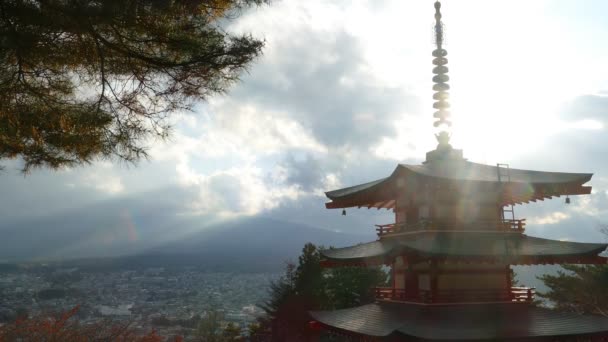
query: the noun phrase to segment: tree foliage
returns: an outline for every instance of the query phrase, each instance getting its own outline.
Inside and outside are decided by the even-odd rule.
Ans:
[[[586,265],[582,266],[572,265],[561,265],[567,271],[559,271],[557,275],[546,275],[539,277],[550,290],[546,293],[538,295],[551,301],[557,310],[581,313],[601,314],[608,317],[608,273],[608,265]]]
[[[225,316],[223,312],[216,310],[211,310],[206,313],[206,315],[200,319],[195,334],[195,340],[202,342],[231,342],[242,341],[241,331],[240,327],[235,324],[230,322],[228,323],[225,322]]]
[[[205,316],[199,321],[195,334],[198,341],[205,342],[218,342],[220,338],[222,323],[224,321],[224,317],[223,313],[215,310],[212,310],[207,312]]]
[[[344,268],[326,269],[322,268],[320,263],[321,257],[319,250],[314,244],[309,243],[304,246],[297,265],[287,264],[285,274],[277,281],[270,284],[270,298],[262,307],[266,314],[260,325],[267,326],[266,330],[256,327],[256,331],[266,332],[272,336],[272,341],[306,341],[313,332],[309,330],[308,323],[311,319],[307,311],[312,310],[327,310],[340,309],[365,304],[373,301],[372,287],[385,285],[387,275],[378,267],[370,268],[348,267]]]
[[[131,327],[130,322],[119,322],[111,320],[99,320],[92,323],[83,324],[75,318],[80,307],[75,307],[71,310],[58,314],[51,314],[28,317],[27,313],[20,315],[13,321],[0,325],[0,342],[9,341],[50,341],[73,342],[104,341],[137,342],[181,342],[185,340],[180,336],[169,338],[160,335],[153,330],[146,334],[139,333]],[[193,341],[210,342],[233,342],[244,341],[240,327],[233,323],[226,323],[224,315],[221,311],[209,310],[203,318],[197,318],[197,326],[193,337]]]
[[[78,310],[78,306],[71,310],[61,314],[28,318],[22,317],[11,323],[0,326],[0,341],[51,341],[74,342],[99,341],[144,342],[161,342],[166,341],[177,342],[181,342],[182,338],[178,337],[168,340],[153,331],[144,335],[138,334],[126,324],[122,323],[115,323],[106,321],[87,325],[81,325],[77,320],[73,319]]]
[[[241,335],[241,330],[240,328],[237,324],[230,322],[223,328],[222,335],[222,342],[232,342],[243,341],[243,339]]]
[[[166,137],[169,129],[167,118],[170,113],[180,109],[189,109],[195,99],[206,99],[211,94],[224,92],[227,88],[261,51],[263,42],[248,35],[229,34],[223,27],[229,19],[234,19],[245,8],[267,0],[2,0],[0,4],[0,159],[21,157],[24,162],[23,171],[40,166],[55,168],[90,162],[96,158],[118,157],[127,161],[135,161],[146,155],[144,140],[153,136]]]
[[[557,310],[580,313],[598,314],[608,317],[608,293],[606,290],[608,287],[608,265],[562,265],[565,271],[558,271],[557,275],[544,275],[539,277],[550,290],[546,293],[538,293],[539,296],[552,302]],[[599,227],[599,231],[608,237],[608,225]]]

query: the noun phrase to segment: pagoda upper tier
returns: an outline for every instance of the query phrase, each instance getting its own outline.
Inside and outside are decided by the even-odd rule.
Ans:
[[[326,192],[326,196],[332,201],[325,204],[328,209],[337,208],[359,207],[395,209],[403,206],[422,205],[432,202],[458,202],[464,199],[479,204],[484,203],[502,206],[519,204],[561,196],[591,194],[591,186],[582,186],[591,179],[592,173],[582,173],[548,172],[506,168],[470,162],[463,158],[460,150],[452,149],[448,144],[448,148],[441,148],[427,153],[427,160],[420,165],[399,164],[389,177],[358,185]]]

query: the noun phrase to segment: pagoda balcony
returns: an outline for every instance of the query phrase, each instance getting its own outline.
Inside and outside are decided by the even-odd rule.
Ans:
[[[412,223],[394,223],[382,225],[375,225],[377,234],[379,237],[395,233],[413,232],[417,231],[432,230],[455,230],[478,231],[489,231],[510,232],[523,233],[525,230],[525,219],[506,219],[502,220],[490,220],[476,221],[469,223],[459,223],[455,224],[434,222],[429,220],[422,220]]]
[[[425,304],[473,303],[503,302],[520,303],[532,303],[535,296],[535,288],[523,287],[512,287],[508,290],[469,289],[463,290],[440,290],[436,291],[426,290],[420,290],[413,293],[407,292],[403,289],[399,289],[387,287],[377,287],[373,289],[377,300],[387,300],[403,302],[409,302]]]

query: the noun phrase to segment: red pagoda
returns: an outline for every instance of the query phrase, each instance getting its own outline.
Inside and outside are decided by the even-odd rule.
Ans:
[[[428,152],[422,165],[399,164],[389,177],[325,193],[330,200],[325,206],[330,209],[358,207],[391,209],[395,214],[395,223],[377,226],[378,240],[349,247],[321,251],[327,267],[349,266],[390,265],[392,274],[392,287],[375,289],[376,299],[374,303],[344,310],[311,312],[315,326],[359,340],[372,341],[448,340],[453,341],[490,340],[539,340],[562,341],[608,340],[608,317],[562,313],[531,305],[534,298],[534,288],[513,287],[511,265],[566,264],[605,264],[607,259],[598,255],[607,248],[606,244],[559,241],[525,235],[525,219],[515,219],[513,205],[564,196],[591,194],[591,186],[585,186],[593,174],[531,171],[510,168],[506,165],[488,166],[467,161],[460,150],[454,149],[449,143],[449,120],[447,52],[443,47],[443,26],[441,21],[440,2],[435,4],[435,39],[437,47],[433,52],[435,126],[441,130],[436,136],[439,143],[435,150]]]

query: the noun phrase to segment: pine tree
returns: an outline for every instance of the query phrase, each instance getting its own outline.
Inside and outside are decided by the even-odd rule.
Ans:
[[[88,163],[95,159],[117,157],[131,163],[147,155],[143,142],[150,137],[168,137],[169,130],[167,118],[173,111],[190,108],[194,100],[207,98],[211,94],[222,93],[261,52],[264,42],[247,35],[235,35],[225,31],[226,21],[237,17],[243,9],[267,0],[2,0],[0,4],[0,159],[20,158],[24,161],[23,171],[42,166],[54,168]]]
[[[239,326],[231,322],[229,322],[224,328],[222,332],[222,342],[235,342],[242,341],[241,330]]]
[[[204,317],[200,320],[196,329],[195,336],[196,340],[202,342],[223,342],[222,335],[222,328],[224,320],[224,315],[222,312],[215,310],[210,310],[206,312]]]
[[[306,243],[302,250],[302,254],[299,257],[298,265],[295,271],[294,285],[295,287],[295,293],[308,302],[311,307],[319,307],[321,303],[325,301],[324,281],[323,270],[320,263],[321,257],[319,249],[313,243]]]
[[[378,267],[367,268],[353,267],[341,267],[331,269],[326,271],[325,282],[325,292],[328,299],[323,306],[324,309],[339,309],[357,306],[373,302],[375,298],[372,288],[382,286],[387,286],[387,274]]]
[[[368,303],[374,300],[371,290],[372,287],[384,285],[387,275],[377,267],[369,268],[360,268],[354,267],[330,269],[323,269],[320,264],[321,256],[318,248],[313,243],[309,243],[304,246],[297,266],[293,264],[287,264],[285,274],[277,281],[270,284],[270,298],[262,307],[266,314],[260,321],[260,327],[255,327],[258,332],[271,331],[272,341],[306,341],[314,332],[309,329],[308,322],[312,319],[307,311],[325,309],[339,309]],[[253,335],[253,340],[264,340]]]
[[[550,290],[546,293],[538,293],[539,297],[549,300],[554,305],[557,310],[573,312],[581,314],[587,313],[592,314],[599,314],[608,317],[608,281],[608,265],[561,265],[566,271],[558,271],[557,275],[544,275],[539,277]],[[608,225],[604,225],[598,230],[608,237]]]
[[[567,271],[559,271],[557,275],[544,275],[538,278],[542,280],[549,289],[548,293],[539,293],[539,296],[552,302],[557,310],[581,313],[601,314],[608,317],[608,282],[608,265],[586,265],[582,266],[572,265],[561,265]]]
[[[304,247],[297,266],[288,262],[286,266],[285,275],[270,285],[271,297],[262,307],[266,314],[260,321],[271,333],[271,341],[306,341],[311,332],[308,330],[307,323],[309,321],[308,310],[314,309],[314,296],[316,292],[312,285],[318,283],[321,275],[317,270],[320,256],[314,244],[308,243]]]

